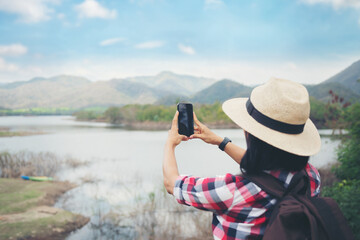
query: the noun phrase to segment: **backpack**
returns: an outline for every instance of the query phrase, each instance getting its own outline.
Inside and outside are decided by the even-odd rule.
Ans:
[[[253,175],[244,174],[245,177],[257,185],[270,195],[276,198],[277,202],[273,209],[262,240],[306,240],[354,240],[355,238],[345,218],[337,204],[333,199],[326,197],[311,197],[311,190],[308,175],[304,169],[293,176],[288,188],[285,188],[281,182],[271,175],[264,173]]]

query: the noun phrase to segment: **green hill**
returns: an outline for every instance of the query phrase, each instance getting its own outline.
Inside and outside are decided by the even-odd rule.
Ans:
[[[333,82],[339,83],[351,90],[355,93],[359,95],[360,95],[360,85],[359,81],[360,77],[360,60],[358,60],[342,71],[325,81],[325,83],[335,83]]]
[[[217,82],[210,86],[211,87],[206,88],[195,94],[190,98],[190,101],[196,103],[209,103],[209,104],[213,103],[217,101],[222,102],[230,98],[239,97],[249,97],[251,92],[252,88],[231,80],[224,79]]]
[[[343,98],[345,102],[354,102],[359,101],[360,97],[360,95],[355,93],[351,90],[346,87],[341,83],[335,82],[327,82],[328,81],[315,85],[308,85],[304,86],[308,89],[309,95],[323,102],[327,102],[331,100],[331,98],[329,92],[331,90],[338,95]]]

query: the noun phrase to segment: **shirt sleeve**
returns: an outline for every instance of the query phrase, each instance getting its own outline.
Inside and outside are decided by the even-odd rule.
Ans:
[[[203,178],[180,175],[176,181],[173,194],[179,203],[195,207],[199,209],[213,211],[217,212],[220,211],[226,211],[232,204],[234,197],[234,193],[236,185],[235,182],[236,181],[235,176],[229,174],[220,177],[210,178]]]
[[[306,171],[309,177],[311,190],[311,195],[312,197],[317,196],[320,194],[320,188],[321,182],[320,175],[317,169],[312,165],[308,163],[306,167]]]

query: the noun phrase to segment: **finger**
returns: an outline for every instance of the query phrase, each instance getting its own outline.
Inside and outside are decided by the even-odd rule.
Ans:
[[[193,113],[194,118],[194,122],[195,122],[197,126],[201,126],[201,122],[198,120],[196,115],[194,111]]]
[[[181,135],[181,139],[182,141],[186,141],[190,139],[186,136],[184,135]]]
[[[178,127],[178,117],[179,113],[177,110],[172,121],[172,128],[174,128],[174,129]]]
[[[190,139],[199,138],[201,139],[201,134],[195,134],[197,133],[194,134],[189,137]]]
[[[199,131],[201,129],[197,126],[194,126],[194,130]]]

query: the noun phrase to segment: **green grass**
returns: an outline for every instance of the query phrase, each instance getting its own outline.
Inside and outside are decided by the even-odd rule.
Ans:
[[[26,134],[23,132],[16,132],[4,131],[0,131],[0,137],[9,137],[18,136],[22,136]]]
[[[62,108],[33,108],[13,109],[0,109],[0,116],[3,115],[67,115],[72,114],[75,110],[75,109],[64,107]]]
[[[44,218],[40,218],[32,221],[19,222],[11,223],[6,223],[0,224],[0,239],[9,239],[10,237],[17,238],[17,237],[26,238],[30,236],[35,235],[39,238],[39,234],[44,236],[48,236],[52,234],[54,228],[65,228],[68,223],[67,220],[71,220],[73,218],[73,214],[69,212],[65,211],[61,212],[54,216]]]
[[[0,178],[0,239],[63,239],[65,235],[87,223],[88,219],[76,214],[66,211],[60,210],[54,215],[49,214],[44,216],[38,216],[34,207],[43,206],[50,206],[54,203],[50,203],[47,194],[49,194],[53,197],[57,194],[61,194],[66,186],[59,182],[40,182],[26,181],[21,179],[7,178]]]
[[[22,180],[8,179],[0,178],[0,214],[6,214],[23,212],[32,207],[36,206],[38,200],[44,196],[44,194],[42,191],[49,183],[26,182]]]
[[[4,132],[0,132],[0,137],[7,137],[14,136],[14,134],[15,133],[6,131]]]

